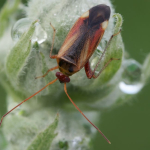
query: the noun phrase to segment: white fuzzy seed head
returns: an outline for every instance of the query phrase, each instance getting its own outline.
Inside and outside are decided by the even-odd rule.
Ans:
[[[71,0],[73,1],[67,0],[31,0],[28,4],[28,6],[26,10],[27,17],[31,19],[33,21],[39,19],[40,22],[42,26],[46,31],[48,33],[49,37],[48,41],[49,41],[51,44],[52,40],[53,31],[49,24],[52,23],[52,24],[55,28],[57,32],[56,33],[55,43],[54,48],[56,48],[58,50],[59,50],[67,34],[77,19],[86,12],[92,7],[101,4],[105,4],[109,6],[111,10],[111,14],[108,26],[104,35],[104,39],[108,40],[112,34],[112,31],[114,26],[114,22],[112,16],[114,13],[114,9],[112,5],[109,0]],[[61,36],[60,34],[58,35],[59,30],[61,32]]]

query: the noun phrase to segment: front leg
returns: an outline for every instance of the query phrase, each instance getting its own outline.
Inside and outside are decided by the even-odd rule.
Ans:
[[[53,37],[52,44],[50,52],[50,58],[52,59],[56,59],[57,57],[57,55],[52,55],[53,45],[54,47],[54,42],[55,38],[56,30],[50,22],[50,26],[52,27],[53,31]]]

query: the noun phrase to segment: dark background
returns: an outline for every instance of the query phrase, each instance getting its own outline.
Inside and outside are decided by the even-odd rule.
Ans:
[[[133,98],[133,100],[117,108],[105,113],[103,113],[101,117],[100,128],[110,140],[113,143],[110,145],[103,139],[101,135],[97,133],[97,135],[94,141],[94,150],[101,150],[99,149],[106,150],[150,150],[150,93],[149,95],[150,87],[150,83],[147,84],[140,93]],[[141,63],[143,62],[146,56],[150,52],[149,43],[150,45],[150,40],[149,36],[150,32],[149,27],[150,29],[150,0],[144,0],[140,1],[138,0],[112,0],[117,13],[122,14],[124,20],[122,33],[123,39],[125,46],[126,51],[128,51],[131,57],[135,59]],[[1,86],[0,88],[0,113],[4,113],[6,105],[3,100],[5,99],[5,93]],[[5,0],[0,0],[0,7],[2,6]]]

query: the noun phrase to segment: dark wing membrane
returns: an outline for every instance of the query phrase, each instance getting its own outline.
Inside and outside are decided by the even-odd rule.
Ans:
[[[84,46],[84,42],[87,38],[86,37],[81,29],[83,29],[84,24],[82,19],[79,18],[70,31],[67,36],[62,46],[59,51],[58,56],[60,58],[62,58],[74,64],[75,65],[77,65],[77,60],[79,57],[82,50]]]
[[[89,17],[85,18],[80,17],[74,25],[68,34],[58,54],[58,58],[64,59],[65,60],[77,66],[79,70],[84,66],[91,56],[95,50],[102,37],[104,32],[103,28],[99,25],[99,28],[95,28],[93,29],[88,25],[88,21]]]

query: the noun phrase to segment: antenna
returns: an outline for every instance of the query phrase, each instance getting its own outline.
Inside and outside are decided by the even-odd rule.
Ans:
[[[70,97],[67,92],[66,83],[64,83],[64,90],[66,94],[70,100],[71,102],[75,107],[84,117],[91,125],[99,131],[99,132],[110,145],[111,143],[102,132],[99,128],[92,123],[84,114],[73,101]]]
[[[56,79],[50,82],[45,86],[41,89],[26,99],[24,100],[16,106],[9,111],[4,115],[2,117],[0,123],[0,127],[2,123],[4,117],[6,116],[15,109],[21,105],[25,102],[27,101],[39,93],[43,90],[48,86],[54,83],[59,79],[57,77]]]

